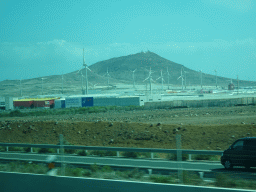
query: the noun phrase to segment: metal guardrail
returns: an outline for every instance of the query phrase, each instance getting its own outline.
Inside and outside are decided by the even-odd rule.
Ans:
[[[63,145],[63,148],[66,149],[75,149],[90,150],[105,151],[103,150],[110,151],[114,151],[121,152],[119,151],[126,152],[136,152],[163,153],[177,153],[177,149],[168,149],[148,148],[134,148],[114,147],[106,147],[86,146],[79,146],[67,145]],[[32,148],[51,148],[60,149],[60,145],[40,144],[29,144],[9,143],[0,143],[0,146],[4,146],[7,147],[7,151],[8,151],[8,147],[30,147],[32,152]],[[181,149],[182,154],[191,154],[210,155],[220,155],[224,152],[223,151],[219,151],[199,150],[195,150]]]

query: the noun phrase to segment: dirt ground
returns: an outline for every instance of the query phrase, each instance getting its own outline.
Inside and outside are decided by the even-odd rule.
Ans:
[[[76,145],[95,146],[131,147],[144,148],[157,148],[176,149],[175,134],[181,134],[182,140],[182,149],[215,150],[224,150],[238,138],[256,136],[256,106],[241,106],[239,107],[207,108],[192,108],[164,110],[149,110],[121,112],[112,111],[104,113],[51,116],[29,117],[16,117],[0,118],[0,142],[13,143],[53,144],[58,144],[59,140],[59,134],[63,134],[65,139],[72,144]]]

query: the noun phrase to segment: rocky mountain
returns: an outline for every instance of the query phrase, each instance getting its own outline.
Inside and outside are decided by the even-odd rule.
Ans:
[[[161,84],[161,69],[165,85],[168,83],[168,77],[167,68],[169,73],[169,82],[171,87],[181,86],[181,69],[183,72],[184,85],[191,86],[201,86],[201,73],[190,69],[182,65],[166,59],[152,52],[148,51],[126,56],[112,58],[107,60],[101,61],[89,66],[90,70],[87,70],[89,86],[89,89],[93,89],[95,85],[100,86],[107,86],[109,80],[109,85],[114,85],[118,83],[133,84],[133,72],[135,69],[134,76],[136,84],[145,84],[149,81],[144,81],[149,75],[149,70],[152,69],[152,78],[154,84]],[[0,82],[0,97],[8,95],[17,96],[21,96],[20,87],[22,86],[23,95],[58,94],[62,93],[62,81],[63,83],[63,89],[65,93],[76,94],[81,94],[82,84],[85,90],[86,83],[85,80],[86,69],[84,68],[80,70],[68,73],[69,74],[48,76],[43,79],[41,77],[19,81],[20,80],[7,80]],[[216,77],[213,75],[202,73],[203,86],[216,86]],[[226,88],[230,82],[230,79],[218,76],[217,78],[218,86],[222,86]],[[239,86],[256,86],[256,82],[250,83],[247,81],[239,81]],[[237,80],[233,80],[234,85],[237,86]]]

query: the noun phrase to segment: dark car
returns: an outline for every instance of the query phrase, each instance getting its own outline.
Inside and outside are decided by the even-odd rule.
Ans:
[[[251,167],[256,167],[256,137],[245,137],[247,138],[243,138],[239,139],[232,144],[228,149],[224,151],[221,157],[221,164],[227,169],[232,169],[234,165],[235,166],[243,166],[248,169]]]

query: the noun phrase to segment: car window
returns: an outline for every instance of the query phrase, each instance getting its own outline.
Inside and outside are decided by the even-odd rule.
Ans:
[[[248,149],[256,149],[256,140],[248,140],[245,142],[245,146],[246,145]]]
[[[237,149],[238,150],[243,149],[244,141],[240,141],[236,142],[233,146],[233,149]]]

